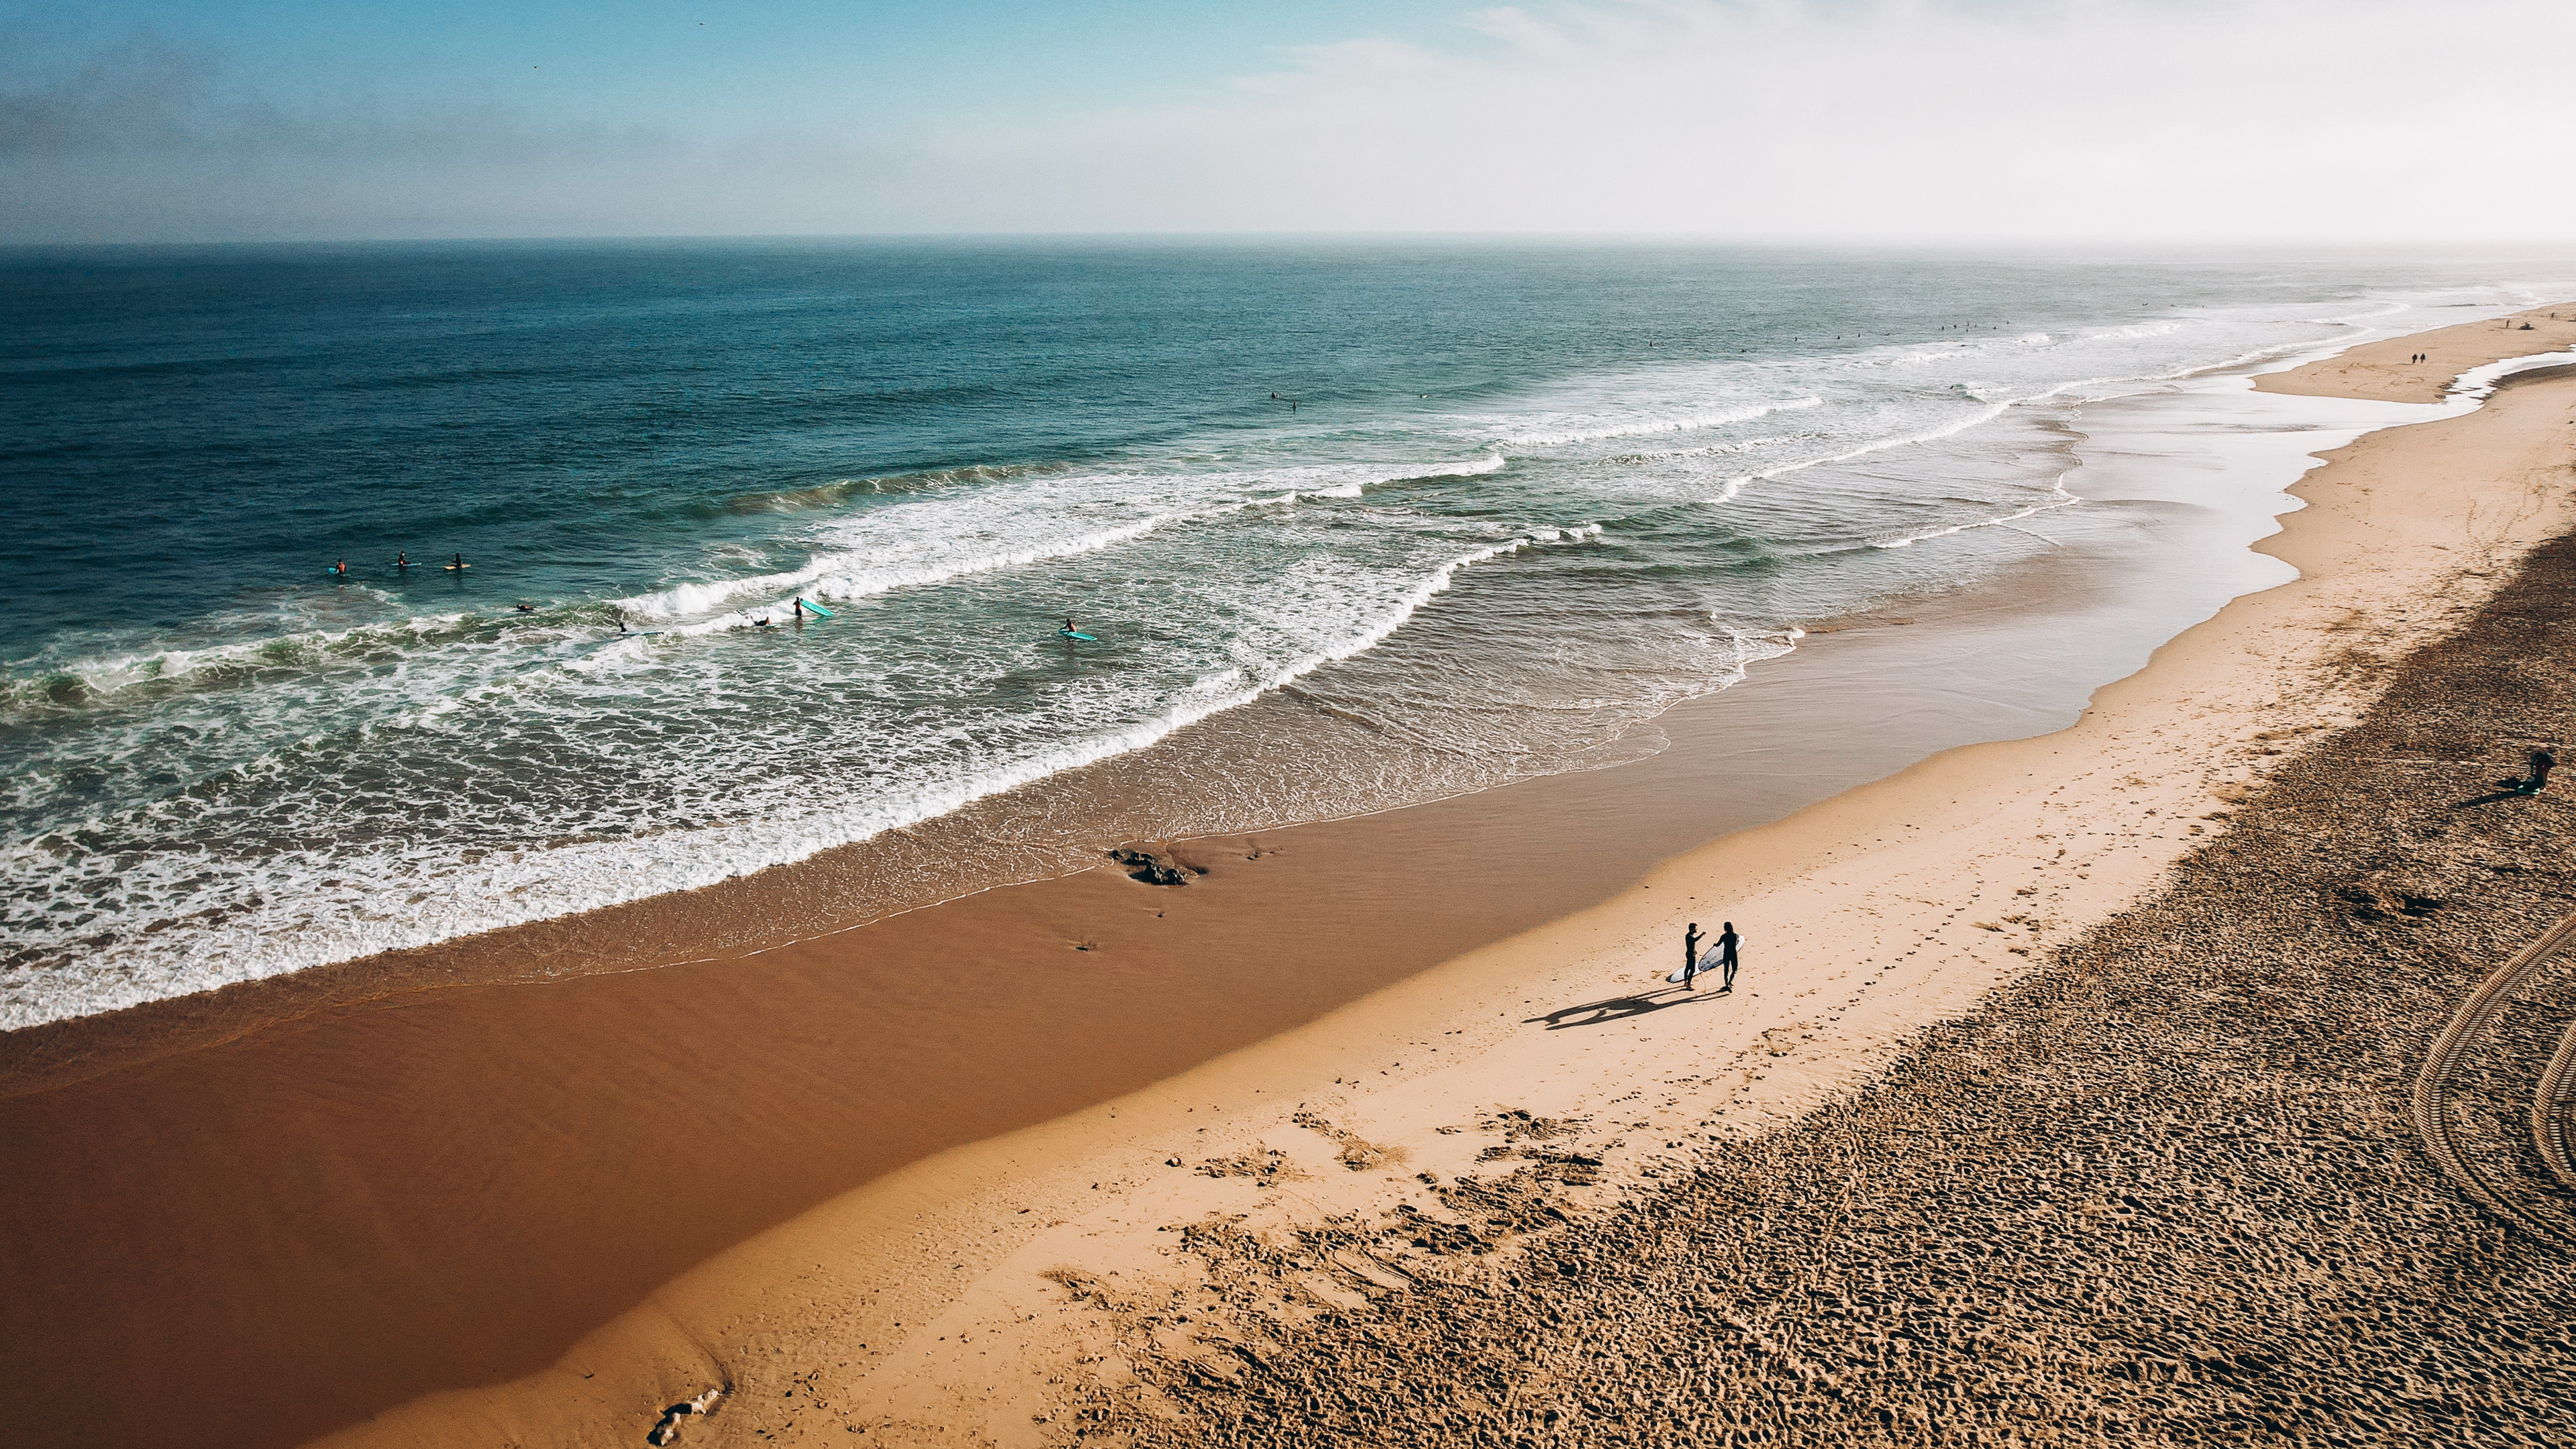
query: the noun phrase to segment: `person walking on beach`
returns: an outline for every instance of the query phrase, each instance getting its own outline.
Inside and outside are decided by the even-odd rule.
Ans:
[[[2545,745],[2532,750],[2527,774],[2524,778],[2496,781],[2499,788],[2524,796],[2536,795],[2544,788],[2549,775],[2557,763],[2551,749]]]
[[[1685,940],[1685,962],[1681,976],[1682,984],[1695,991],[1695,978],[1699,968],[1699,956],[1698,947],[1703,935],[1696,922],[1688,924]]]
[[[1725,922],[1716,943],[1723,974],[1721,992],[1731,992],[1734,986],[1739,962],[1739,951],[1741,939],[1731,922]]]

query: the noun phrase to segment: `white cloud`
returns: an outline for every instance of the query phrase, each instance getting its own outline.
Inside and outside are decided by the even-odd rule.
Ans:
[[[2576,94],[2553,72],[2576,43],[2576,5],[2507,0],[2432,7],[2359,0],[2186,4],[1716,4],[1668,2],[1493,10],[1476,18],[1485,47],[1442,52],[1370,42],[1308,50],[1292,71],[1256,79],[1231,106],[1098,117],[1048,136],[985,137],[971,165],[1018,168],[1030,226],[1306,229],[1671,231],[1761,235],[2263,236],[2358,240],[2428,236],[2576,236],[2576,200],[2552,182],[2576,164]]]
[[[0,95],[0,184],[18,191],[17,235],[346,235],[838,231],[1662,231],[1755,237],[2403,240],[2576,238],[2576,93],[2558,72],[2576,47],[2576,7],[2559,0],[2047,0],[2018,4],[1928,0],[1595,0],[1464,13],[1453,44],[1434,47],[1367,38],[1294,50],[1276,72],[1238,79],[1218,102],[1056,115],[1042,125],[985,122],[967,99],[955,113],[787,134],[683,138],[649,114],[573,128],[485,112],[309,117],[224,93],[194,61],[160,52]]]

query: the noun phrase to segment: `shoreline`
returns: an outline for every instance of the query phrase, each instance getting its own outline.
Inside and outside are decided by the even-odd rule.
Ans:
[[[1251,1242],[1298,1243],[1333,1222],[1459,1221],[1441,1195],[1475,1181],[1488,1150],[1534,1140],[1595,1161],[1590,1182],[1556,1184],[1549,1205],[1576,1220],[1652,1189],[1694,1132],[1742,1140],[1789,1121],[1895,1061],[1922,1026],[1953,1016],[2143,894],[2305,740],[2356,720],[2396,662],[2489,596],[2520,551],[2576,522],[2558,472],[2571,382],[2542,376],[2508,385],[2477,413],[2374,433],[2334,453],[2295,490],[2308,503],[2263,550],[2300,568],[2299,580],[2243,598],[2157,651],[2149,667],[2101,690],[2073,728],[2030,739],[1969,746],[1672,860],[1619,897],[1408,980],[1305,1027],[1074,1117],[941,1154],[726,1251],[577,1346],[549,1371],[506,1389],[438,1396],[331,1443],[438,1442],[501,1427],[560,1443],[618,1436],[637,1424],[631,1405],[728,1387],[744,1408],[688,1427],[699,1443],[839,1439],[850,1426],[902,1442],[1060,1443],[1084,1395],[1125,1380],[1116,1337],[1138,1307],[1202,1302],[1208,1286],[1172,1235],[1213,1222]],[[1786,918],[1811,925],[1750,931],[1740,1013],[1714,1018],[1706,999],[1669,1012],[1645,999],[1682,920],[1722,881],[1741,925]],[[1403,1261],[1343,1251],[1304,1287],[1319,1302],[1360,1302],[1406,1285]],[[2449,486],[2465,480],[2488,506],[2520,500],[2520,517],[2467,523]],[[1193,1335],[1167,1325],[1154,1342],[1187,1363]],[[1589,1002],[1609,1005],[1548,1031],[1548,1013]],[[2409,617],[2353,627],[2398,599]],[[597,1379],[623,1370],[630,1388],[601,1392]],[[2451,476],[2421,481],[2436,457]]]
[[[1066,991],[1023,973],[1010,988],[1040,998],[1014,1023],[1030,1043],[1041,1039],[1041,1032],[1091,1031],[1093,1052],[1122,1059],[1136,1080],[1124,1090],[1133,1094],[1067,1119],[1014,1129],[1005,1092],[986,1105],[996,1129],[1009,1135],[995,1137],[990,1131],[975,1145],[951,1148],[811,1207],[817,1185],[828,1185],[829,1173],[799,1179],[792,1189],[779,1183],[687,1182],[691,1163],[704,1157],[703,1147],[686,1141],[656,1142],[649,1133],[617,1144],[633,1161],[661,1164],[669,1175],[645,1190],[670,1195],[669,1210],[675,1216],[703,1214],[710,1225],[755,1221],[758,1228],[748,1239],[725,1228],[702,1235],[707,1240],[687,1261],[705,1263],[667,1283],[668,1273],[646,1279],[666,1285],[647,1296],[647,1305],[596,1328],[597,1319],[546,1326],[548,1334],[591,1327],[555,1368],[528,1375],[503,1371],[496,1387],[433,1395],[346,1433],[352,1443],[382,1432],[397,1438],[440,1440],[451,1435],[473,1437],[497,1425],[541,1442],[579,1439],[585,1434],[624,1440],[632,1429],[628,1421],[645,1400],[669,1403],[702,1392],[710,1360],[701,1344],[717,1345],[717,1368],[728,1382],[753,1383],[751,1364],[765,1377],[789,1354],[760,1355],[762,1344],[813,1340],[835,1313],[783,1311],[773,1299],[784,1280],[809,1301],[825,1290],[816,1289],[810,1269],[788,1273],[785,1265],[839,1259],[828,1292],[841,1309],[827,1339],[880,1345],[871,1351],[866,1387],[834,1391],[886,1407],[876,1421],[882,1426],[954,1416],[958,1405],[950,1398],[971,1376],[969,1362],[936,1355],[897,1374],[887,1356],[888,1329],[868,1327],[899,1318],[917,1328],[904,1330],[905,1338],[916,1338],[919,1317],[937,1311],[937,1327],[956,1326],[960,1341],[993,1342],[1004,1330],[997,1325],[1018,1321],[1028,1312],[1042,1315],[1067,1311],[1059,1285],[1041,1274],[1094,1250],[1084,1247],[1087,1223],[1118,1245],[1103,1262],[1135,1262],[1137,1272],[1150,1266],[1152,1242],[1097,1227],[1107,1209],[1090,1207],[1090,1175],[1104,1154],[1121,1165],[1101,1181],[1124,1178],[1153,1184],[1116,1211],[1158,1219],[1157,1227],[1209,1209],[1243,1206],[1227,1196],[1249,1188],[1283,1194],[1266,1210],[1328,1214],[1380,1208],[1390,1184],[1377,1172],[1354,1173],[1338,1165],[1354,1153],[1380,1164],[1393,1147],[1412,1155],[1409,1166],[1435,1165],[1455,1179],[1458,1165],[1440,1157],[1437,1127],[1474,1116],[1468,1101],[1501,1100],[1488,1077],[1471,1093],[1464,1084],[1436,1090],[1413,1071],[1381,1063],[1415,1060],[1390,1054],[1418,1044],[1426,1053],[1436,1044],[1423,1022],[1436,1018],[1453,1023],[1438,1030],[1475,1034],[1438,1045],[1445,1054],[1481,1049],[1488,1060],[1497,1055],[1497,1044],[1522,1040],[1523,1020],[1485,1022],[1480,1000],[1499,972],[1504,979],[1530,983],[1526,991],[1553,990],[1556,996],[1527,995],[1527,1005],[1543,1009],[1583,998],[1576,984],[1607,981],[1598,970],[1586,974],[1561,962],[1599,961],[1610,956],[1625,962],[1628,951],[1667,952],[1648,938],[1679,934],[1665,907],[1643,899],[1655,891],[1698,896],[1708,881],[1768,881],[1775,892],[1817,891],[1794,878],[1824,870],[1885,869],[1890,858],[1874,846],[1852,855],[1836,838],[1890,817],[1889,811],[1919,812],[1926,819],[1979,790],[1992,790],[1994,765],[1977,751],[2012,750],[2064,738],[2063,734],[2006,746],[1968,746],[1811,808],[1780,823],[1699,845],[1707,836],[1681,840],[1666,855],[1682,852],[1639,884],[1605,862],[1554,884],[1553,892],[1515,903],[1520,935],[1419,975],[1397,971],[1391,986],[1370,971],[1392,971],[1403,959],[1403,947],[1420,951],[1463,916],[1492,915],[1491,901],[1459,900],[1443,915],[1413,899],[1379,885],[1372,909],[1356,913],[1365,927],[1414,933],[1399,943],[1381,940],[1328,941],[1308,955],[1327,958],[1336,952],[1357,959],[1357,972],[1296,983],[1303,992],[1278,991],[1247,1011],[1237,998],[1266,986],[1241,979],[1212,975],[1195,983],[1183,1015],[1216,1022],[1244,1047],[1210,1065],[1187,1066],[1176,1077],[1151,1043],[1131,1034],[1122,1040],[1097,1001],[1085,1004],[1083,991]],[[572,1057],[606,1057],[620,1040],[631,1042],[640,1055],[718,1050],[727,1039],[756,1040],[721,971],[746,953],[725,953],[706,967],[672,967],[616,981],[614,992],[584,985],[605,978],[584,976],[511,988],[524,1006],[538,995],[558,994],[580,1006],[537,1011],[526,1033],[507,1047],[541,1064],[550,1044],[547,1030],[578,1023]],[[1654,760],[1616,770],[1542,779],[1408,810],[1317,826],[1290,827],[1279,836],[1328,837],[1338,831],[1345,840],[1363,831],[1382,842],[1411,830],[1417,848],[1443,849],[1481,828],[1499,828],[1516,820],[1526,829],[1534,809],[1515,790],[1550,796],[1556,808],[1635,810],[1638,793],[1658,781],[1654,768],[1693,765],[1685,756],[1719,736],[1728,711],[1742,711],[1726,694],[1697,702],[1665,726],[1674,747]],[[1974,998],[1985,986],[2025,966],[1972,953],[1946,961],[1977,963],[1947,974],[1904,968],[1872,979],[1888,989],[1871,1000],[1869,1011],[1841,1013],[1855,1041],[1864,1041],[1823,1071],[1764,1069],[1761,1089],[1739,1104],[1768,1116],[1739,1112],[1734,1120],[1748,1129],[1815,1099],[1867,1069],[1887,1038]],[[914,967],[990,947],[1000,953],[1011,949],[999,936],[952,931],[959,918],[972,913],[940,907],[913,914],[918,920],[883,934],[910,934],[909,952],[883,952],[868,964],[864,991],[882,993],[883,1009],[853,1010],[847,973],[808,969],[801,988],[812,992],[811,1001],[770,999],[763,1009],[791,1014],[809,1005],[826,1036],[872,1015],[903,1019],[905,1008],[919,1005],[901,999]],[[352,1023],[373,1022],[380,1044],[385,1037],[418,1046],[420,1071],[435,1073],[462,1027],[430,1019],[447,1013],[454,992],[371,1002],[320,1000],[298,1020],[281,1023],[276,1016],[252,1022],[267,1047],[299,1035],[315,1046],[312,1054],[269,1051],[262,1065],[274,1067],[282,1060],[317,1070],[329,1068],[332,1034],[354,1031]],[[754,1133],[773,1132],[754,1146],[791,1158],[802,1149],[799,1137],[866,1120],[878,1104],[850,1096],[845,1085],[802,1080],[787,1084],[831,1099],[819,1111],[813,1101],[788,1092],[732,1104],[732,1110],[748,1123],[762,1123]],[[1075,951],[1086,919],[1111,921],[1128,937],[1151,931],[1138,888],[1102,870],[1042,883],[1060,908],[1062,935],[1054,950]],[[2049,899],[2052,918],[2065,917],[2038,937],[2042,949],[2082,919],[2096,919],[2151,880],[2153,851],[2122,852],[2115,846],[2103,864]],[[1257,1099],[1289,1092],[1292,1081],[1314,1084],[1330,1069],[1335,1078],[1379,1071],[1427,1095],[1380,1123],[1392,1109],[1381,1094],[1341,1091],[1342,1102],[1318,1108],[1341,1136],[1282,1126],[1278,1111]],[[1218,859],[1239,843],[1220,838],[1183,844],[1182,851],[1210,851],[1203,862],[1216,870],[1188,896],[1174,893],[1164,905],[1187,900],[1191,911],[1240,912],[1245,908],[1231,882],[1261,870],[1262,836],[1240,840],[1249,870]],[[1374,864],[1355,847],[1347,859],[1324,859],[1291,852],[1272,864],[1310,872],[1297,894],[1304,900],[1366,899]],[[1226,1118],[1221,1135],[1251,1167],[1243,1175],[1173,1171],[1152,1155],[1176,1139],[1186,1142],[1208,1118],[1200,1115],[1200,1098],[1211,1115]],[[1836,637],[1834,650],[1816,649],[1796,668],[1818,672],[1817,688],[1849,683],[1869,669],[1870,652],[1907,625],[1888,622]],[[2074,732],[2098,727],[2094,722],[2108,712],[2150,710],[2133,697],[2148,693],[2143,674],[2106,688]],[[39,1094],[60,1105],[88,1076],[57,1061]],[[169,1057],[143,1063],[93,1062],[101,1075],[147,1076],[159,1071],[183,1079],[187,1070],[171,1071]],[[998,1399],[983,1404],[996,1436],[1011,1426],[1032,1433],[1030,1410],[997,1408]],[[1765,966],[1784,945],[1784,933],[1767,929],[1753,936],[1748,960]],[[1024,1337],[1050,1342],[1066,1339],[1081,1347],[1083,1334],[1069,1322],[1027,1330]],[[925,1242],[912,1229],[916,1216],[937,1212],[948,1226],[943,1234]],[[912,1019],[956,1027],[991,1025],[934,1010],[915,1010]],[[1323,1152],[1321,1161],[1263,1172],[1269,1151],[1283,1151],[1291,1159]],[[1807,1031],[1823,1025],[1794,1013],[1755,1032]],[[557,1132],[609,1127],[611,1113],[546,1125]],[[1017,931],[1029,925],[1028,914],[987,916],[985,930],[996,933],[1006,926]],[[1644,1081],[1641,1060],[1624,1057],[1608,1080]],[[1951,868],[1954,863],[1916,859],[1888,879]],[[863,1036],[825,1043],[813,1060],[824,1061],[838,1048],[863,1053]],[[1482,865],[1500,879],[1515,868],[1528,870],[1530,855]],[[758,953],[774,959],[822,951],[814,942]],[[998,1256],[996,1245],[978,1242],[971,1253],[962,1245],[989,1227],[1010,1253]],[[2499,396],[2517,407],[2545,386],[2516,387]],[[1806,918],[1831,921],[1839,907],[1790,908]],[[2166,658],[2183,641],[2160,650],[2148,673],[2174,673]],[[1030,1236],[1016,1219],[1048,1217],[1057,1223]],[[1266,1024],[1284,1017],[1313,1023],[1281,1035]],[[1002,1051],[989,1033],[970,1038],[972,1051]],[[961,1292],[944,1286],[978,1264],[973,1285]],[[1025,1383],[1013,1406],[1042,1389],[1045,1373]],[[1905,914],[1876,896],[1870,898],[1889,922]],[[2486,410],[2426,427],[2456,427],[2487,415]],[[1093,942],[1104,958],[1117,955],[1116,940]],[[2275,539],[2296,563],[2311,560],[2293,551],[2292,540]],[[2530,541],[2517,534],[2499,535],[2503,549]],[[1296,1187],[1279,1186],[1286,1172],[1306,1173]],[[495,1065],[510,1060],[509,1051],[495,1051],[481,1060]],[[725,1426],[724,1416],[690,1429],[701,1433]],[[1208,1158],[1190,1161],[1232,1160],[1212,1141]],[[1176,1196],[1162,1175],[1188,1177]],[[1418,825],[1432,811],[1450,817],[1432,827]],[[1509,855],[1511,841],[1489,836],[1500,855]],[[542,941],[527,944],[530,959],[543,959]],[[1563,903],[1605,902],[1568,914]],[[621,1020],[591,1020],[601,1011],[626,1013]],[[1891,945],[1880,949],[1891,963],[1904,956]],[[383,1245],[388,1254],[400,1251],[398,1233]],[[1250,918],[1255,927],[1280,928],[1279,922]],[[2253,711],[2242,699],[2218,708]],[[472,1172],[470,1159],[444,1165]],[[2347,455],[2390,435],[2367,438]],[[1713,763],[1704,757],[1694,767],[1706,774]],[[1659,1025],[1654,1040],[1670,1040],[1670,1032]],[[1391,858],[1374,845],[1377,866]],[[1748,984],[1747,1004],[1763,998]],[[637,1090],[650,1092],[650,1078],[639,1078]],[[2187,639],[2214,628],[2217,621],[2190,632]],[[1093,983],[1089,995],[1117,989]],[[543,1279],[537,1260],[523,1266]],[[2437,626],[2439,621],[2410,625],[2415,631]],[[1558,1040],[1582,1035],[1571,1030],[1554,1034]],[[2323,487],[2323,477],[2313,478],[2303,488]],[[1283,1147],[1271,1139],[1280,1132],[1289,1134]],[[847,1368],[830,1365],[844,1383]],[[1829,890],[1812,901],[1839,899]],[[1900,928],[1882,923],[1880,937]],[[2481,585],[2454,580],[2473,593]],[[947,1045],[968,1048],[967,1036]],[[2228,606],[2230,613],[2242,609],[2247,599]],[[2537,334],[2514,334],[2526,344]],[[2012,954],[1989,947],[1988,956]],[[2312,531],[2292,524],[2293,535]]]
[[[1099,1377],[1070,1394],[1072,1434],[1166,1445],[1345,1445],[1398,1422],[1419,1446],[1998,1442],[2091,1445],[2266,1443],[2548,1444],[2563,1437],[2576,1289],[2576,1172],[2533,1138],[2544,1107],[2567,1108],[2563,1027],[2576,1007],[2576,963],[2561,951],[2576,893],[2564,850],[2567,800],[2498,789],[2493,762],[2575,714],[2576,534],[2543,543],[2477,612],[2405,657],[2363,719],[2298,751],[2141,899],[1952,1019],[1913,1034],[1902,1057],[1827,1104],[1748,1141],[1683,1134],[1612,1211],[1552,1219],[1553,1200],[1596,1173],[1578,1137],[1497,1121],[1499,1163],[1444,1185],[1436,1209],[1257,1239],[1218,1219],[1180,1225],[1179,1263],[1199,1280],[1184,1300],[1104,1302],[1104,1341],[1133,1377]],[[1401,1265],[1405,1280],[1344,1304],[1306,1290],[1351,1254]],[[796,1418],[795,1405],[744,1399],[751,1426]]]

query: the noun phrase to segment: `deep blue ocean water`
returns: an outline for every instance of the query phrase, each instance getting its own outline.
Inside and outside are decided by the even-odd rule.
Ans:
[[[130,249],[0,253],[0,667],[1,1026],[24,1024],[704,883],[924,819],[1292,688],[1388,742],[1365,766],[1307,758],[1205,782],[1229,818],[1302,819],[1577,766],[1672,701],[1732,684],[1818,621],[2009,577],[2066,521],[2069,410],[2144,381],[2532,303],[2546,258],[1969,256],[1633,244],[1037,241]]]

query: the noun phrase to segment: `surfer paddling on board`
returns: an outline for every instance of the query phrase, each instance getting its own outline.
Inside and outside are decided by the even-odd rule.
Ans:
[[[1096,636],[1075,629],[1073,619],[1066,618],[1060,631],[1060,636],[1069,640],[1093,642],[1097,642]]]

